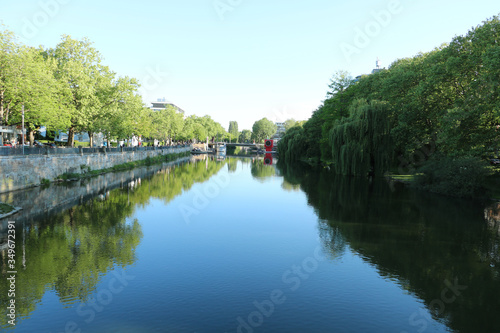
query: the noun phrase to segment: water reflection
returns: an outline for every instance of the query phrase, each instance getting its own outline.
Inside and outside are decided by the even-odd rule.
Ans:
[[[299,186],[307,194],[308,202],[316,211],[321,220],[319,230],[323,246],[332,253],[338,253],[346,244],[368,262],[376,267],[380,275],[397,282],[402,288],[422,299],[434,318],[444,322],[452,329],[458,332],[491,332],[498,331],[500,307],[500,255],[498,231],[500,203],[484,210],[484,204],[395,188],[382,180],[371,181],[361,178],[351,178],[336,176],[325,170],[312,169],[306,166],[295,166],[279,165],[287,187]],[[417,310],[408,321],[416,330],[423,330],[429,321]]]
[[[490,229],[499,236],[500,236],[500,203],[495,203],[486,208],[484,212],[485,214],[485,218],[487,222]]]
[[[104,198],[99,197],[44,220],[17,229],[18,239],[16,243],[18,251],[16,286],[16,309],[19,320],[28,317],[42,298],[47,290],[54,290],[63,305],[68,306],[77,302],[85,302],[94,291],[102,275],[118,267],[125,267],[135,262],[135,250],[142,237],[141,225],[135,220],[127,220],[134,208],[128,201],[126,194],[120,192],[118,195],[112,194]],[[11,270],[7,265],[8,253],[4,250],[1,254],[3,274]],[[1,292],[0,302],[3,310],[8,301],[6,292]],[[0,279],[0,291],[8,290],[7,279]],[[2,310],[3,315],[1,322],[2,327],[6,327],[6,312]],[[21,247],[23,260],[18,260],[21,256]]]
[[[19,318],[27,331],[40,322],[40,314],[52,309],[46,303],[34,312],[47,295],[58,298],[52,304],[74,307],[95,300],[116,271],[123,270],[142,274],[122,305],[116,302],[93,328],[123,330],[126,326],[137,331],[158,330],[170,323],[173,331],[181,331],[173,323],[178,322],[186,332],[205,331],[221,332],[235,323],[235,318],[255,310],[252,304],[254,297],[263,300],[274,288],[280,288],[283,274],[297,259],[294,248],[318,247],[318,234],[323,251],[329,259],[296,293],[287,293],[288,301],[276,309],[275,315],[267,319],[262,329],[275,332],[287,325],[304,325],[302,331],[328,332],[335,318],[357,318],[353,314],[374,318],[380,314],[372,309],[398,299],[390,295],[379,296],[367,289],[357,290],[366,282],[373,287],[373,277],[363,279],[364,266],[388,280],[422,301],[402,303],[402,313],[383,317],[384,326],[394,320],[400,328],[410,332],[426,331],[424,326],[431,323],[428,313],[455,331],[495,331],[500,321],[497,316],[500,309],[498,203],[485,210],[482,204],[409,191],[380,181],[341,177],[307,167],[265,166],[262,158],[227,158],[220,162],[213,156],[198,156],[183,165],[148,168],[126,179],[115,180],[104,178],[68,188],[52,187],[40,192],[24,192],[28,203],[27,193],[61,198],[91,187],[93,197],[79,196],[67,202],[72,205],[58,212],[40,216],[34,220],[27,218],[18,226],[18,282]],[[234,179],[200,216],[196,224],[175,223],[175,218],[164,224],[162,217],[179,211],[171,202],[189,204],[196,195],[197,183],[204,183],[198,190],[213,184],[208,180],[221,171]],[[253,209],[262,205],[262,191],[277,199],[270,218],[261,221],[262,211]],[[115,313],[129,313],[129,304],[145,304],[135,320],[121,318]],[[346,319],[337,331],[365,331],[364,327]],[[5,310],[7,281],[0,279],[0,304]],[[336,300],[340,288],[355,286]],[[5,275],[7,254],[2,253],[2,270]],[[319,218],[317,227],[315,214],[304,203],[304,196]],[[86,315],[79,318],[79,324],[90,318]],[[246,173],[238,174],[241,168],[252,173]],[[58,308],[54,317],[63,315]],[[363,265],[354,264],[350,256]],[[421,312],[420,305],[430,310]],[[7,323],[3,315],[2,328]]]
[[[265,182],[266,178],[275,177],[277,174],[277,170],[275,165],[266,165],[264,159],[262,158],[255,157],[252,159],[251,172],[252,176],[257,180],[261,182]]]
[[[17,236],[16,245],[17,253],[16,268],[16,307],[18,323],[30,316],[47,292],[54,292],[64,306],[71,306],[76,303],[86,303],[93,295],[100,282],[106,274],[117,269],[123,269],[137,261],[135,251],[143,236],[139,221],[131,218],[137,208],[147,206],[152,199],[160,199],[167,203],[195,184],[206,181],[224,167],[225,163],[192,159],[187,163],[180,165],[171,165],[156,167],[147,172],[144,178],[135,176],[125,181],[117,175],[121,185],[116,189],[111,190],[105,185],[109,183],[98,179],[90,180],[104,186],[94,188],[93,195],[77,201],[69,208],[55,214],[37,216],[35,220],[24,214],[16,228]],[[8,292],[9,288],[7,279],[2,277],[0,284],[1,328],[9,328],[6,308],[9,303]],[[66,190],[77,192],[79,188],[86,188],[89,184],[85,182],[78,187],[73,186],[67,187],[52,186],[47,189],[18,193],[19,196],[34,195],[47,191],[44,195],[62,197]],[[8,252],[5,246],[0,251],[3,277],[12,269],[8,265]],[[24,197],[25,202],[29,202],[30,197]]]

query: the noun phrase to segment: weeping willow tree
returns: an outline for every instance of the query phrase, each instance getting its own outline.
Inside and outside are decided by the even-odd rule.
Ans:
[[[363,176],[370,175],[381,175],[388,169],[393,158],[393,144],[390,136],[391,120],[389,109],[389,105],[385,102],[377,101],[373,101],[369,103],[364,99],[358,99],[351,104],[349,111],[349,117],[341,119],[330,131],[330,143],[332,147],[333,167],[335,172],[339,174]]]
[[[299,160],[306,155],[306,147],[305,136],[303,128],[298,126],[288,129],[284,137],[279,141],[278,146],[278,150],[280,153],[280,157],[283,158],[279,160],[289,163]]]

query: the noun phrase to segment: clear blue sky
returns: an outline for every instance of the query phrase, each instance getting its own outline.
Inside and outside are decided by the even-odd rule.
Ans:
[[[458,0],[388,0],[380,1],[360,0],[346,1],[324,0],[295,1],[291,0],[146,0],[142,1],[50,0],[0,0],[0,20],[7,29],[15,32],[25,45],[53,47],[60,41],[61,35],[67,34],[77,39],[88,37],[104,57],[104,63],[121,76],[131,76],[140,79],[145,103],[164,97],[185,110],[187,115],[194,114],[201,116],[207,114],[227,128],[230,120],[238,121],[240,130],[250,128],[255,121],[265,117],[275,121],[282,121],[292,117],[298,120],[308,119],[325,98],[330,77],[338,70],[347,70],[354,76],[370,72],[375,66],[376,57],[380,58],[383,67],[387,67],[395,60],[428,51],[451,40],[455,35],[463,35],[472,27],[500,12],[499,0],[462,1]],[[369,32],[367,36],[362,36],[359,31]]]

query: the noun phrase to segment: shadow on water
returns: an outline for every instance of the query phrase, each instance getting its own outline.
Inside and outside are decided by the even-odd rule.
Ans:
[[[124,269],[136,261],[135,251],[143,236],[139,221],[130,218],[138,207],[144,207],[152,199],[160,199],[167,203],[195,184],[207,180],[222,169],[226,163],[212,162],[188,158],[178,162],[134,169],[126,172],[112,173],[65,186],[52,185],[44,190],[39,188],[5,194],[1,199],[25,208],[21,214],[13,215],[7,219],[16,221],[16,260],[15,267],[9,267],[9,256],[6,240],[7,228],[3,226],[0,236],[2,243],[1,253],[0,306],[2,307],[0,325],[1,329],[9,327],[7,313],[9,282],[6,278],[8,271],[16,270],[16,310],[18,322],[29,317],[48,291],[53,291],[65,307],[80,302],[86,302],[92,297],[104,275],[114,270]]]
[[[381,276],[396,282],[405,290],[421,299],[434,318],[443,322],[451,329],[457,332],[497,332],[500,325],[500,228],[500,204],[484,203],[461,200],[406,189],[381,179],[370,181],[366,179],[337,176],[324,169],[314,169],[307,166],[291,166],[280,164],[279,168],[284,177],[283,188],[289,190],[300,189],[306,193],[309,205],[313,207],[320,219],[320,236],[326,248],[333,252],[345,241],[353,251],[376,268]],[[409,323],[418,331],[424,331],[428,324],[424,315],[416,311],[409,319]]]

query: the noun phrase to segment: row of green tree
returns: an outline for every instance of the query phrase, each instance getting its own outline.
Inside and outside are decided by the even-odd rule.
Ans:
[[[355,80],[345,71],[338,71],[332,79],[327,98],[302,127],[291,128],[279,144],[280,154],[285,161],[307,160],[329,164],[336,173],[347,175],[382,175],[388,172],[406,173],[432,163],[420,180],[422,186],[441,187],[445,183],[454,186],[441,188],[439,192],[453,192],[457,186],[467,185],[469,194],[479,191],[477,184],[487,175],[486,160],[497,156],[500,144],[499,138],[500,118],[500,24],[499,17],[495,16],[472,29],[465,36],[457,36],[448,44],[444,44],[430,52],[395,61],[390,67]],[[471,180],[469,175],[480,175]]]
[[[102,56],[87,39],[75,40],[68,36],[63,36],[61,41],[55,48],[31,47],[20,44],[12,32],[5,30],[0,32],[0,125],[20,125],[24,107],[25,123],[32,143],[35,131],[42,126],[46,126],[50,130],[60,130],[68,132],[68,145],[73,146],[75,133],[88,132],[91,139],[94,133],[104,133],[108,139],[120,139],[129,138],[134,135],[157,139],[161,141],[178,140],[204,140],[208,137],[222,137],[227,134],[224,128],[208,116],[201,117],[193,116],[185,118],[171,106],[164,110],[155,112],[144,106],[139,92],[140,84],[136,79],[128,77],[120,77],[102,63]]]
[[[267,139],[279,137],[281,133],[277,133],[277,125],[273,122],[267,118],[263,118],[253,123],[252,131],[245,129],[238,133],[238,123],[235,121],[230,121],[228,132],[229,134],[229,139],[235,140],[232,142],[246,143],[252,141],[260,143]],[[296,126],[302,126],[306,121],[297,121],[293,118],[287,120],[283,123],[285,131]]]
[[[230,121],[228,132],[209,116],[200,117],[193,115],[186,118],[172,106],[167,106],[165,110],[153,111],[143,104],[138,80],[128,77],[120,77],[108,67],[104,65],[102,56],[88,39],[75,40],[65,35],[55,48],[31,47],[21,44],[12,32],[5,30],[0,32],[0,125],[21,125],[23,108],[25,117],[25,125],[29,134],[29,141],[33,143],[36,130],[43,126],[52,131],[64,131],[68,133],[68,145],[73,147],[75,133],[88,132],[92,144],[93,134],[102,133],[109,139],[127,139],[134,135],[164,141],[205,141],[207,137],[219,140],[245,142],[255,141],[260,142],[276,134],[276,125],[266,118],[256,121],[251,130],[238,131],[237,121]],[[289,128],[296,121],[288,120]]]

